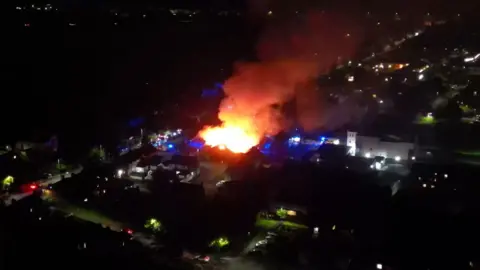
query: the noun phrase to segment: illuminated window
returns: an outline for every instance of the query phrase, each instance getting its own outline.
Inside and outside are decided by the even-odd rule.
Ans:
[[[292,216],[296,216],[296,211],[290,210],[288,210],[287,213],[287,215]]]

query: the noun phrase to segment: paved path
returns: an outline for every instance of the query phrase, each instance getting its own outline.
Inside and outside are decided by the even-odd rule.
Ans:
[[[83,166],[79,165],[78,166],[78,167],[70,172],[62,174],[59,174],[55,175],[48,179],[43,179],[33,182],[38,182],[40,186],[45,187],[49,185],[52,185],[61,181],[63,176],[66,178],[70,178],[72,174],[72,173],[77,174],[83,171]],[[33,192],[21,192],[17,193],[14,193],[5,198],[4,201],[7,206],[11,204],[13,199],[14,200],[18,200],[17,201],[27,197],[33,194]]]

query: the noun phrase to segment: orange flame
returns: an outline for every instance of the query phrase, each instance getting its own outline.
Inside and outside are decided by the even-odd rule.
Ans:
[[[222,150],[228,149],[235,153],[245,153],[258,144],[265,135],[277,135],[281,130],[288,129],[292,121],[298,121],[304,129],[311,130],[324,126],[325,122],[318,92],[316,79],[322,70],[330,71],[331,65],[337,63],[339,54],[345,59],[349,59],[348,55],[354,53],[356,46],[356,40],[351,38],[346,41],[344,29],[357,29],[349,24],[349,20],[339,20],[339,16],[327,16],[323,13],[312,12],[307,14],[306,20],[284,24],[269,24],[258,45],[258,62],[243,62],[235,64],[234,73],[224,82],[223,89],[225,96],[220,105],[218,118],[223,124],[219,126],[205,128],[199,132],[199,137],[203,138],[206,144]],[[284,115],[285,110],[282,106],[292,100],[296,101],[296,115],[298,119]]]
[[[247,127],[243,128],[239,126],[236,126],[224,124],[225,125],[214,127],[208,127],[200,131],[199,135],[205,142],[205,144],[213,147],[217,147],[221,150],[228,149],[234,153],[244,153],[248,152],[251,148],[257,145],[260,141],[260,136],[258,135]]]

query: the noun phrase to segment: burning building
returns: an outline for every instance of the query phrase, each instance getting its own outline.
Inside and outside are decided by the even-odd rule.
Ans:
[[[356,47],[356,40],[352,38],[345,40],[345,23],[349,20],[339,20],[339,16],[331,16],[319,13],[311,13],[301,19],[280,25],[269,25],[260,41],[257,49],[258,53],[258,62],[238,63],[232,76],[226,80],[223,86],[225,97],[220,105],[218,117],[222,125],[206,127],[199,132],[199,137],[203,138],[206,144],[221,149],[227,148],[233,153],[246,153],[253,147],[257,146],[265,136],[278,134],[280,131],[291,128],[295,123],[299,123],[304,129],[312,130],[323,126],[322,111],[323,107],[320,103],[320,98],[316,80],[319,75],[327,70],[341,58],[348,58],[354,51]],[[296,115],[294,120],[285,117],[284,106],[292,100],[296,103]],[[349,29],[355,28],[354,24],[350,25]]]

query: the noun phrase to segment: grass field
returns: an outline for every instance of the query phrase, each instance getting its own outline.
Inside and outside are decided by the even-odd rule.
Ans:
[[[456,151],[456,153],[461,155],[475,157],[480,157],[480,151],[476,150],[472,150],[474,151]]]
[[[58,210],[67,214],[71,214],[76,217],[83,220],[109,227],[113,230],[120,231],[126,227],[122,223],[114,220],[106,216],[95,210],[84,207],[77,205],[72,204],[61,198],[58,195],[51,193],[43,195],[43,199],[48,201]]]
[[[304,225],[288,221],[283,221],[268,219],[257,219],[255,226],[260,227],[268,230],[272,230],[276,229],[281,226],[284,226],[288,228],[297,229],[307,229],[308,227]]]
[[[71,214],[80,219],[94,223],[99,224],[110,227],[113,230],[117,231],[121,231],[125,228],[121,223],[113,220],[103,215],[97,211],[71,205],[63,205],[60,207],[57,206],[57,209],[63,212]]]

